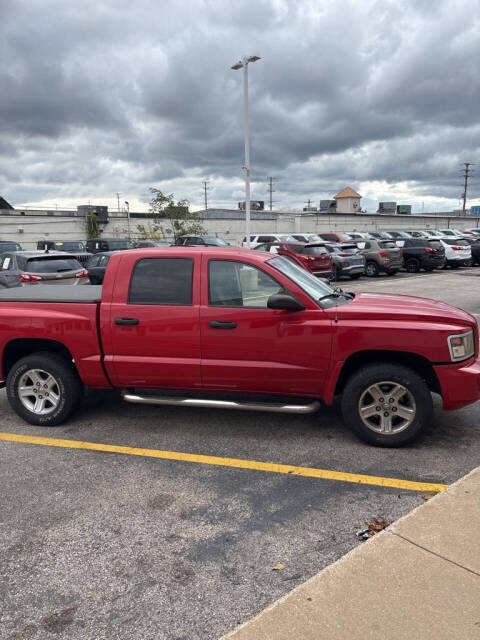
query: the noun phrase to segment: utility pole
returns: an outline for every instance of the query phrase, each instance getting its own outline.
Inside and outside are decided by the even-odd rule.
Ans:
[[[269,201],[269,207],[271,212],[273,208],[273,192],[275,191],[274,186],[275,177],[268,177],[268,181]]]
[[[472,172],[473,174],[473,169],[469,169],[473,163],[469,162],[464,162],[465,167],[462,171],[464,178],[464,190],[462,195],[463,199],[463,216],[466,216],[466,205],[467,191],[468,179]]]
[[[118,213],[120,216],[120,193],[117,192],[117,205]]]
[[[203,182],[204,192],[204,196],[205,210],[209,209],[208,208],[207,194],[208,184],[209,181],[208,180],[204,180]]]

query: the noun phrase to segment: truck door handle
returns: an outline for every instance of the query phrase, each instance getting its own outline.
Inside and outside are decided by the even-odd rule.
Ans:
[[[222,321],[209,321],[209,326],[214,329],[234,329],[238,326],[236,322]]]
[[[115,322],[116,325],[123,325],[121,326],[128,325],[138,325],[139,323],[139,319],[135,318],[115,318],[114,322]]]

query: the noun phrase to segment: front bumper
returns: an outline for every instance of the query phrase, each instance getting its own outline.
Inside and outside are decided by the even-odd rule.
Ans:
[[[480,359],[471,359],[463,363],[443,365],[435,365],[434,369],[440,384],[443,400],[443,406],[444,410],[455,410],[480,400]]]

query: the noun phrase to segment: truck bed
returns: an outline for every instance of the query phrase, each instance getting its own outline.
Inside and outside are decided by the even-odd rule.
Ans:
[[[101,301],[102,285],[82,285],[78,286],[66,285],[28,285],[30,286],[0,289],[0,302],[36,302],[69,303],[98,303]]]

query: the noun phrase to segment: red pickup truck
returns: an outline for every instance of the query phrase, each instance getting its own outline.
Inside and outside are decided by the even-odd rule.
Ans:
[[[333,288],[284,257],[261,252],[229,248],[173,247],[132,250],[114,254],[108,264],[103,287],[35,286],[0,290],[0,341],[1,379],[12,408],[27,422],[44,427],[63,423],[80,403],[84,387],[119,388],[127,402],[263,410],[296,413],[316,412],[322,402],[329,405],[340,395],[343,418],[359,437],[376,446],[400,446],[416,437],[430,424],[433,392],[441,394],[446,411],[459,408],[480,399],[480,363],[478,359],[478,329],[474,318],[464,311],[436,301],[406,296],[346,293]]]

